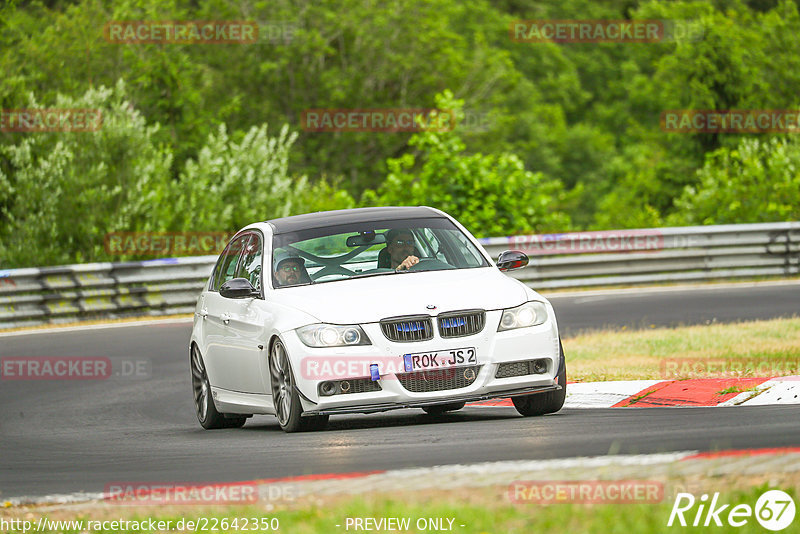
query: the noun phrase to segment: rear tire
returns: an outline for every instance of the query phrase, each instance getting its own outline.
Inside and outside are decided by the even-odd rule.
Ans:
[[[280,340],[275,340],[270,352],[269,365],[272,396],[276,414],[279,424],[286,433],[321,430],[328,424],[329,415],[310,416],[302,417],[302,407],[286,349]]]
[[[560,339],[559,341],[560,357],[560,364],[559,371],[557,375],[557,381],[561,388],[560,390],[528,395],[512,397],[512,401],[518,413],[524,416],[538,416],[559,411],[563,406],[565,400],[567,388],[567,383],[566,364]]]
[[[211,388],[202,357],[196,345],[192,345],[190,353],[190,364],[196,414],[201,425],[204,429],[239,428],[245,424],[247,417],[234,414],[225,414],[218,412],[213,401]]]
[[[437,415],[442,414],[446,412],[452,411],[456,411],[461,409],[465,406],[465,402],[451,402],[453,403],[440,404],[436,405],[426,406],[422,408],[427,414],[433,415]]]

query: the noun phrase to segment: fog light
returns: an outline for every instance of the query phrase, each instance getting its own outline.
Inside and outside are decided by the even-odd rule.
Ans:
[[[474,370],[470,368],[466,368],[463,373],[463,377],[468,381],[471,381],[475,379],[476,375]]]
[[[342,381],[338,384],[340,388],[343,393],[347,393],[350,389],[350,385],[349,381]]]
[[[334,395],[336,391],[336,387],[334,383],[329,381],[325,381],[320,386],[320,391],[322,395],[329,396]]]
[[[546,373],[547,369],[547,365],[546,360],[542,359],[538,359],[533,361],[533,370],[535,374],[542,374]]]

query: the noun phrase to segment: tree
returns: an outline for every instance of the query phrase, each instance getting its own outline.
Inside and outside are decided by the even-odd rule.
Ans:
[[[56,95],[57,108],[97,109],[102,113],[102,123],[98,131],[25,133],[19,142],[0,147],[0,156],[7,161],[0,171],[0,262],[3,267],[46,265],[92,261],[135,259],[129,256],[111,256],[104,248],[106,234],[114,232],[211,231],[232,232],[251,222],[312,211],[353,207],[355,201],[333,181],[323,178],[312,184],[303,176],[290,175],[288,167],[290,149],[297,136],[284,124],[277,137],[269,137],[267,124],[255,126],[245,133],[229,136],[225,124],[212,134],[196,159],[187,161],[177,181],[171,178],[170,168],[173,156],[170,149],[156,143],[160,124],[147,124],[142,114],[127,100],[126,85],[120,81],[114,89],[93,88],[77,99]],[[31,96],[26,108],[41,109],[41,105]]]
[[[545,179],[542,174],[526,170],[521,159],[512,153],[484,155],[480,153],[467,154],[465,145],[455,130],[441,132],[429,129],[412,136],[410,143],[417,151],[387,160],[388,176],[377,192],[368,191],[362,200],[363,205],[430,205],[451,214],[475,234],[481,236],[495,236],[547,231],[563,231],[569,227],[569,217],[559,210],[559,202],[563,201],[563,191],[560,182]],[[455,115],[458,121],[463,119],[463,101],[454,99],[450,90],[436,96],[438,110],[447,110]]]
[[[679,209],[668,221],[672,224],[716,224],[770,222],[800,219],[800,143],[795,139],[768,138],[764,139],[744,139],[734,149],[722,148],[708,155],[704,167],[698,171],[698,185],[686,187],[681,197],[676,203]]]
[[[346,192],[337,190],[335,186],[324,179],[312,185],[305,176],[295,177],[289,173],[289,153],[298,135],[285,124],[276,137],[269,137],[267,124],[252,127],[238,142],[230,137],[224,125],[220,126],[217,132],[209,135],[206,145],[200,150],[197,160],[188,160],[179,180],[171,189],[171,196],[176,204],[170,228],[191,231],[236,231],[248,223],[312,211],[353,207],[354,201]]]
[[[92,261],[105,257],[103,250],[104,236],[107,232],[127,230],[157,230],[169,207],[166,198],[172,154],[154,141],[160,125],[147,125],[145,119],[125,98],[125,85],[121,82],[113,89],[102,87],[90,90],[78,98],[57,96],[56,107],[94,109],[102,111],[102,125],[98,131],[26,133],[18,143],[0,147],[0,155],[7,159],[6,167],[10,172],[0,171],[0,246],[3,252],[2,263],[9,265],[40,265]],[[43,108],[31,94],[26,108],[39,109]]]

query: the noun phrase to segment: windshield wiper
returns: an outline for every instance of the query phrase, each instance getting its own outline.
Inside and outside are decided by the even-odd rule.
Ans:
[[[392,270],[386,271],[369,273],[357,274],[348,278],[349,279],[362,278],[385,275],[390,274],[397,274],[405,271],[397,271],[393,269]]]

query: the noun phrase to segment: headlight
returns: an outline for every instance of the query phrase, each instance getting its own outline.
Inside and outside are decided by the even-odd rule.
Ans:
[[[547,309],[544,303],[536,301],[531,301],[514,308],[504,310],[498,327],[498,331],[502,331],[533,326],[544,323],[547,319]]]
[[[371,345],[370,341],[360,326],[356,325],[347,325],[315,324],[302,327],[296,330],[302,342],[309,347],[355,346],[356,345]]]

